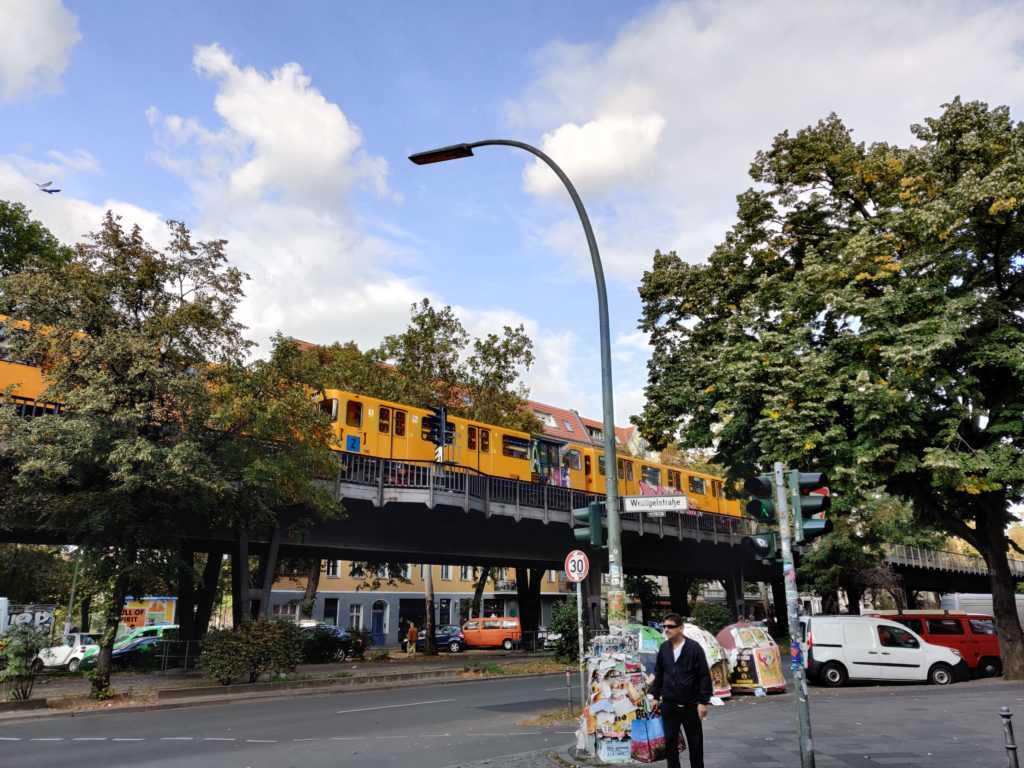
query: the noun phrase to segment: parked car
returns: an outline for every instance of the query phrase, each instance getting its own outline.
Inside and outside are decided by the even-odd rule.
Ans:
[[[462,630],[465,641],[465,648],[492,648],[501,647],[507,650],[511,650],[519,644],[522,638],[522,632],[519,617],[493,617],[489,618],[473,619],[463,623]]]
[[[969,671],[959,652],[954,649],[929,643],[905,626],[892,620],[866,616],[813,616],[800,618],[805,627],[806,663],[809,677],[828,687],[839,687],[852,680],[903,681],[925,681],[938,685],[945,685],[969,678]]]
[[[997,676],[1002,673],[1001,654],[992,616],[984,614],[973,614],[962,611],[937,610],[878,611],[867,614],[896,621],[907,627],[931,644],[945,646],[958,651],[973,674],[983,677]]]
[[[462,631],[458,626],[452,625],[439,626],[435,631],[435,647],[439,650],[447,650],[453,653],[461,652],[465,646],[465,639]],[[426,638],[424,633],[419,636],[416,643],[416,648],[418,652],[424,652],[426,649]],[[403,640],[403,647],[407,643]]]
[[[80,668],[87,651],[98,648],[99,635],[87,633],[70,633],[62,637],[59,644],[42,650],[32,662],[32,666],[37,672],[47,669],[66,669],[70,672],[77,672]]]
[[[301,625],[304,637],[307,641],[319,634],[325,634],[330,636],[334,643],[333,660],[342,661],[352,658],[362,658],[365,650],[362,638],[357,634],[332,624],[321,623],[311,624]],[[319,659],[323,661],[332,659]]]
[[[153,640],[172,639],[177,639],[178,625],[169,624],[144,626],[132,629],[123,635],[116,638],[113,647],[112,659],[116,657],[117,652],[121,649],[137,640],[148,638]],[[82,660],[81,668],[86,669],[94,667],[98,659],[99,647],[98,643],[88,648]]]

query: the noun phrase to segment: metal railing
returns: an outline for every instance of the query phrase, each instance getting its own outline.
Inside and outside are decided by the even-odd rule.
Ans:
[[[989,571],[987,564],[981,557],[946,551],[933,550],[903,545],[892,545],[887,548],[886,560],[892,564],[929,569],[983,575],[987,575]],[[1024,578],[1024,561],[1010,559],[1009,563],[1010,573],[1017,578]]]
[[[550,512],[568,513],[595,501],[604,501],[604,494],[583,491],[548,484],[491,476],[461,465],[412,460],[394,460],[352,453],[338,453],[338,473],[334,481],[337,495],[342,496],[342,485],[347,484],[376,488],[382,504],[387,490],[425,490],[429,492],[432,506],[434,497],[439,494],[460,498],[463,506],[467,511],[471,508],[489,513],[492,505],[503,505],[519,510],[525,508],[544,511],[545,516]],[[755,527],[753,521],[742,517],[695,511],[667,515],[665,520],[682,532],[702,533],[712,537],[720,534],[727,537],[752,533]],[[655,533],[659,528],[659,520],[637,515],[623,514],[623,521],[634,520],[641,533]]]

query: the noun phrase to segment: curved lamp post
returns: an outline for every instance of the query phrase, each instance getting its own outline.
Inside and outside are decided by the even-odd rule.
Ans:
[[[576,189],[564,171],[546,154],[534,146],[514,140],[490,139],[469,143],[457,144],[414,154],[408,158],[418,166],[474,156],[473,148],[496,145],[515,147],[526,151],[539,158],[549,166],[563,183],[573,202],[582,224],[592,260],[597,291],[599,320],[606,486],[606,498],[610,583],[608,594],[608,626],[624,625],[626,621],[625,598],[622,566],[621,531],[617,482],[617,471],[610,342],[607,295],[603,269],[597,244],[587,213]]]

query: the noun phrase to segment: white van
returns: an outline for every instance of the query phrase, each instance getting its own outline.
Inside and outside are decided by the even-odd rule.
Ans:
[[[937,685],[946,685],[969,677],[968,667],[957,650],[928,643],[904,625],[886,619],[858,616],[813,616],[802,617],[808,674],[810,678],[830,687],[840,687],[850,680],[909,681],[927,681]]]

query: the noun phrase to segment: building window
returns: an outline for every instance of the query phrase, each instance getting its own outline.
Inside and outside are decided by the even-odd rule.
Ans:
[[[403,579],[407,581],[411,580],[411,564],[403,564],[401,568],[401,575]]]
[[[361,564],[353,563],[351,569],[351,576],[355,578],[364,578],[364,570]]]
[[[363,619],[362,604],[351,604],[349,611],[349,629],[358,631],[362,629],[363,623]]]
[[[358,401],[351,400],[347,401],[346,416],[346,424],[351,427],[360,428],[362,425],[362,403]]]
[[[706,491],[705,479],[698,477],[692,476],[688,476],[688,482],[689,492],[695,494],[704,495]]]
[[[378,421],[378,431],[383,434],[390,433],[391,415],[391,409],[386,407],[380,407]]]
[[[563,424],[566,431],[570,432],[574,432],[574,429],[571,422],[567,420],[563,420]]]
[[[396,437],[403,437],[406,433],[406,412],[399,410],[394,410],[394,433]]]
[[[552,427],[556,427],[557,423],[553,415],[545,412],[535,410],[534,414],[545,426]]]
[[[548,579],[550,583],[557,583],[558,579],[558,572],[554,570],[550,570],[548,573]]]
[[[460,580],[465,581],[471,580],[471,576],[472,570],[470,566],[464,566],[466,565],[460,567]]]
[[[441,579],[446,581],[451,580],[451,566],[447,565],[441,565]]]
[[[327,563],[326,574],[328,577],[335,578],[338,576],[340,564],[340,561],[336,560],[328,560]]]
[[[277,604],[273,605],[272,612],[275,617],[286,618],[297,618],[298,614],[298,601],[292,600],[285,604]]]
[[[425,580],[426,576],[426,567],[424,564],[420,564],[419,569],[420,580]]]

